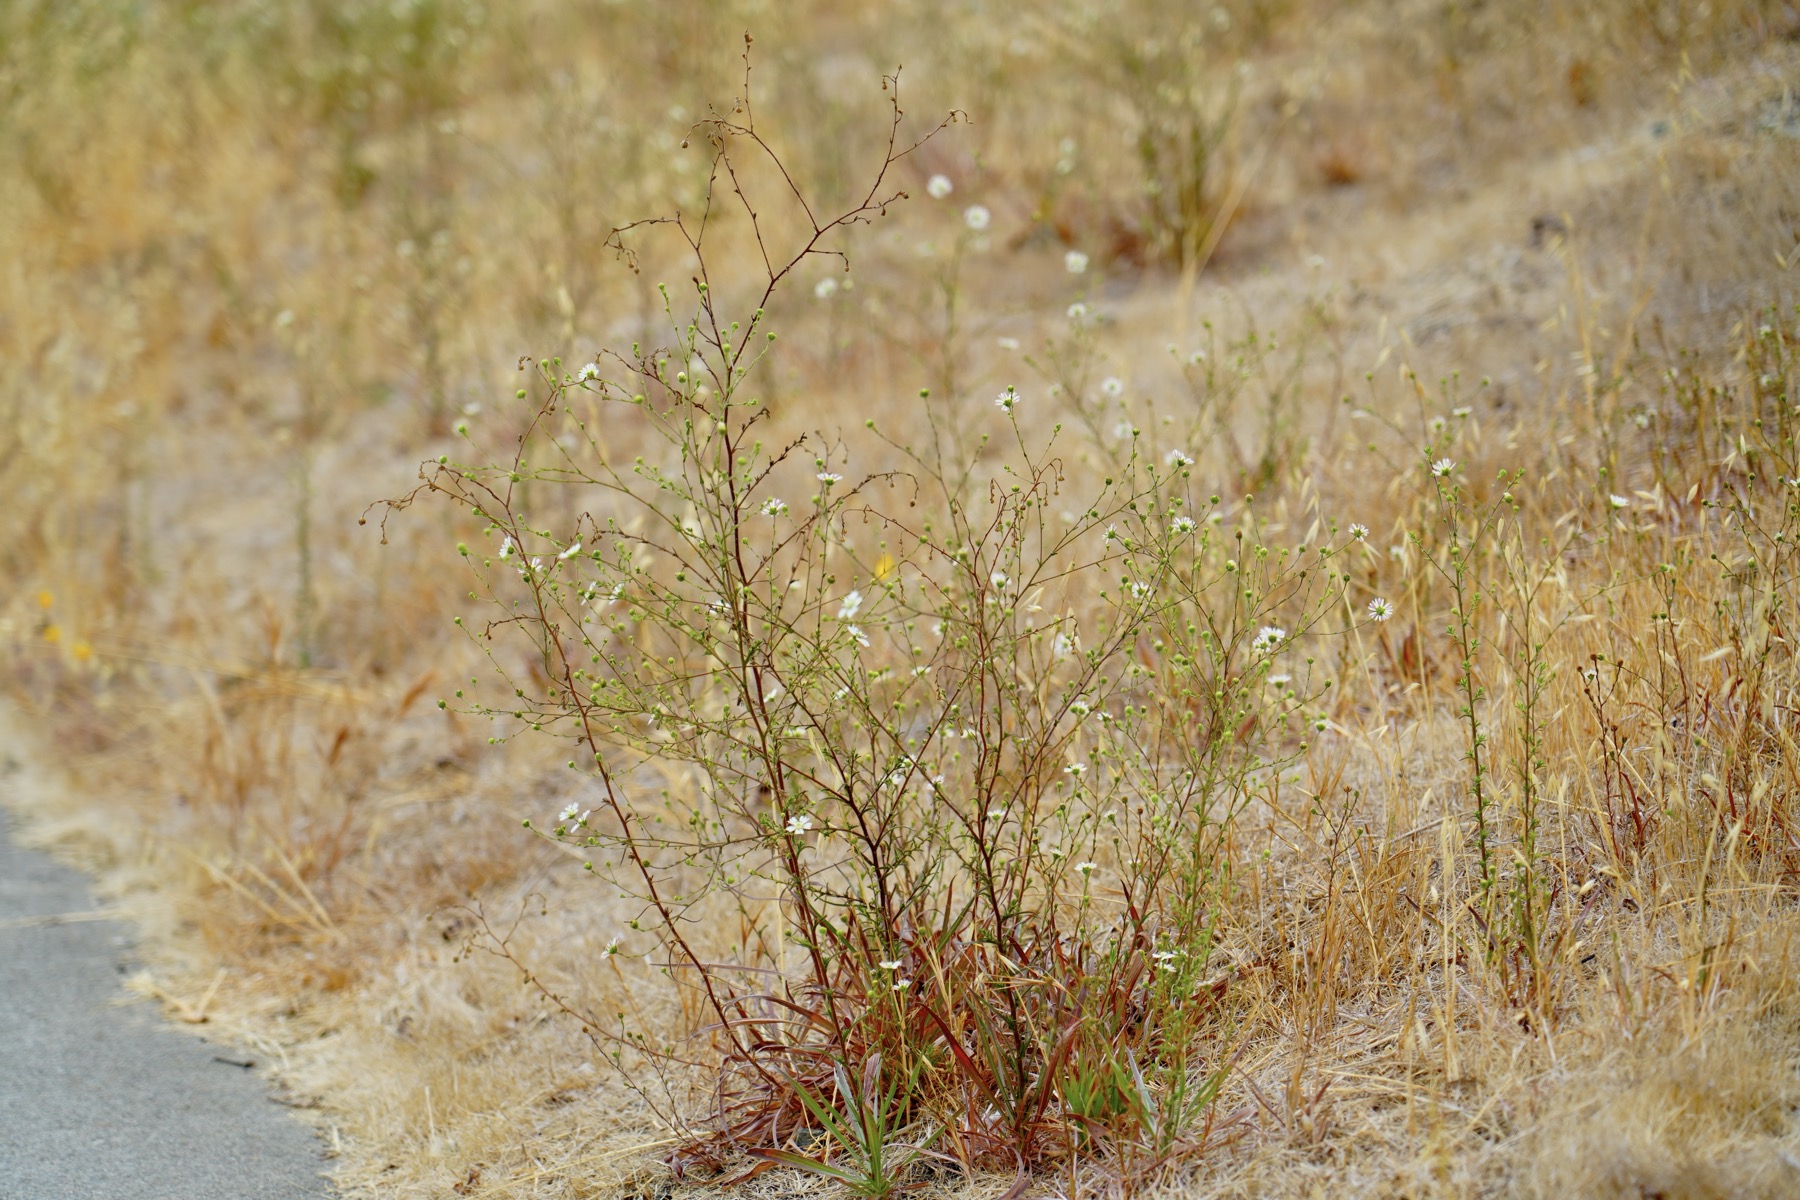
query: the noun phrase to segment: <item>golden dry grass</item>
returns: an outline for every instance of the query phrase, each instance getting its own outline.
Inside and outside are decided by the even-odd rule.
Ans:
[[[302,6],[17,5],[0,16],[0,460],[12,521],[0,548],[0,636],[19,747],[62,777],[23,796],[29,835],[92,868],[146,931],[145,995],[259,1049],[332,1148],[349,1196],[659,1196],[708,1184],[669,1178],[673,1133],[481,936],[485,918],[548,988],[673,1039],[692,1034],[697,1013],[648,960],[601,952],[634,912],[518,824],[558,809],[570,788],[553,745],[489,743],[489,725],[433,704],[484,664],[452,624],[468,586],[452,546],[472,528],[446,511],[414,510],[380,543],[363,510],[405,489],[464,414],[488,449],[512,436],[518,356],[582,356],[647,335],[655,280],[683,269],[665,246],[632,275],[602,245],[614,224],[697,202],[700,160],[677,146],[690,121],[740,87],[740,31],[756,32],[759,115],[810,190],[840,201],[880,149],[882,73],[901,61],[909,114],[970,113],[905,169],[914,199],[852,239],[854,288],[815,300],[821,263],[776,311],[783,344],[766,383],[781,429],[854,429],[872,407],[897,414],[922,385],[975,406],[1012,381],[1074,425],[1032,370],[1079,293],[1098,319],[1070,390],[1112,375],[1180,421],[1193,401],[1177,359],[1208,336],[1280,335],[1198,472],[1231,501],[1253,490],[1275,536],[1298,539],[1319,515],[1372,529],[1349,595],[1392,597],[1398,614],[1342,640],[1330,720],[1291,791],[1264,796],[1239,827],[1219,952],[1235,1066],[1219,1105],[1223,1137],[1135,1190],[1185,1195],[1780,1197],[1800,1189],[1800,995],[1793,968],[1800,761],[1793,724],[1792,576],[1775,567],[1777,605],[1756,602],[1743,560],[1786,544],[1748,542],[1725,502],[1736,487],[1776,529],[1787,501],[1744,476],[1759,324],[1791,309],[1800,236],[1800,17],[1782,3],[1358,4],[1241,0],[1201,12],[1146,0],[1097,25],[1071,5],[1012,13],[987,5],[370,5],[322,0]],[[1555,941],[1531,991],[1475,955],[1465,894],[1474,856],[1443,582],[1404,540],[1434,521],[1411,448],[1457,405],[1454,452],[1478,501],[1498,470],[1524,468],[1522,527],[1555,542],[1532,612],[1557,625],[1543,697],[1543,868],[1563,899]],[[1201,227],[1171,232],[1147,218],[1139,140],[1188,137],[1191,112],[1217,117]],[[1486,711],[1491,743],[1516,758],[1518,678],[1495,656]],[[1608,731],[1583,690],[1596,653],[1624,665]],[[1038,1180],[1043,1195],[1120,1186],[1092,1162]],[[775,1173],[743,1185],[750,1195],[824,1194],[817,1181]],[[705,1108],[707,1078],[664,1080],[689,1117]],[[1626,782],[1656,796],[1645,827],[1620,814]],[[993,210],[985,238],[958,233],[965,202]],[[940,1189],[993,1196],[1012,1178],[982,1175]],[[923,195],[934,172],[957,181],[949,201]],[[1071,473],[1098,474],[1105,431]],[[1516,819],[1518,785],[1503,777],[1500,812]],[[1089,276],[1064,271],[1065,250],[1091,255]]]

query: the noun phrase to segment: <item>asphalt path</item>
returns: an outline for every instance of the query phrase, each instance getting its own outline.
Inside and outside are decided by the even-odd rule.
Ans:
[[[123,1004],[121,981],[130,953],[129,928],[118,921],[92,919],[96,905],[82,876],[12,842],[7,812],[0,807],[0,1200],[316,1200],[331,1194],[320,1175],[325,1165],[319,1142],[307,1126],[270,1100],[267,1085],[252,1069],[219,1060],[246,1058],[201,1040],[191,1031],[169,1027],[149,1003]],[[0,773],[0,790],[12,781]]]

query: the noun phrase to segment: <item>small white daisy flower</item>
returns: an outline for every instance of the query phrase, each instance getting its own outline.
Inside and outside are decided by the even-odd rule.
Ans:
[[[565,561],[571,558],[580,552],[582,548],[582,543],[577,541],[558,554],[557,557],[559,561]]]
[[[969,229],[979,232],[988,228],[991,220],[991,214],[985,206],[979,205],[972,205],[966,209],[963,215],[965,223]]]
[[[884,960],[877,963],[878,968],[887,971],[894,971],[899,969],[902,965],[901,960]]]
[[[828,488],[836,483],[841,482],[842,478],[841,474],[830,472],[821,472],[816,475],[816,479]]]
[[[839,289],[839,283],[835,278],[827,277],[822,279],[815,285],[814,294],[817,299],[822,301],[831,298]]]
[[[1083,274],[1089,266],[1089,256],[1078,250],[1070,250],[1065,254],[1064,263],[1066,271],[1071,274],[1078,275]]]
[[[1087,318],[1089,312],[1088,307],[1085,303],[1077,301],[1069,305],[1066,311],[1066,317],[1071,323],[1078,324]]]
[[[1130,420],[1126,419],[1116,424],[1113,430],[1114,437],[1120,440],[1128,440],[1136,435],[1137,429]]]
[[[1101,382],[1100,389],[1103,394],[1115,399],[1124,393],[1124,382],[1118,376],[1109,376]]]
[[[557,818],[558,822],[568,822],[574,819],[580,813],[580,806],[576,803],[570,803],[561,811]]]
[[[1369,619],[1376,622],[1385,622],[1393,616],[1395,610],[1392,602],[1384,597],[1375,597],[1368,603],[1366,611]]]
[[[1446,478],[1455,470],[1456,465],[1455,461],[1449,458],[1444,458],[1434,461],[1430,466],[1431,475],[1436,478]]]
[[[1370,531],[1366,525],[1359,523],[1352,523],[1348,529],[1349,536],[1355,541],[1360,542],[1366,541]]]
[[[596,363],[590,362],[583,365],[576,377],[579,383],[598,378],[600,369]]]
[[[1015,387],[1010,385],[995,398],[996,406],[1006,412],[1011,412],[1020,401],[1020,396]]]
[[[1629,502],[1626,497],[1616,494],[1609,494],[1608,500],[1611,508],[1617,510],[1629,507]]]
[[[1171,523],[1171,532],[1178,535],[1193,533],[1197,527],[1197,522],[1191,517],[1183,515],[1174,518]]]
[[[515,551],[515,546],[512,538],[508,535],[504,539],[497,556],[503,560],[509,559]]]
[[[813,818],[807,814],[800,814],[790,818],[786,823],[785,828],[787,833],[796,837],[804,836],[813,828],[814,824]]]
[[[927,183],[926,190],[929,196],[934,199],[943,199],[949,196],[954,190],[954,185],[948,177],[942,174],[934,174]]]
[[[1067,765],[1064,769],[1064,773],[1073,776],[1079,776],[1083,774],[1087,771],[1087,764],[1083,762],[1077,762]]]
[[[848,621],[854,618],[862,606],[863,597],[859,590],[852,590],[843,598],[836,618],[841,621]]]
[[[995,589],[1001,591],[1006,590],[1009,585],[1010,581],[1008,577],[1004,572],[996,571],[990,575],[990,585]]]
[[[1183,450],[1178,448],[1170,450],[1165,456],[1165,462],[1170,466],[1178,469],[1192,464],[1195,460]]]
[[[1091,861],[1084,861],[1076,864],[1074,869],[1085,876],[1090,874],[1097,868],[1097,864]]]
[[[844,627],[845,632],[858,646],[866,647],[870,646],[870,641],[859,625],[849,624]]]
[[[788,509],[786,502],[778,498],[772,497],[763,502],[760,510],[765,516],[777,517],[785,513]]]
[[[1272,626],[1263,626],[1251,643],[1252,653],[1263,654],[1271,652],[1278,648],[1287,638],[1287,633],[1283,628]]]

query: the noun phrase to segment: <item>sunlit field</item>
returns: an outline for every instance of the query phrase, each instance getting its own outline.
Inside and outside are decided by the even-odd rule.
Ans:
[[[280,1096],[318,1127],[348,1197],[1007,1196],[1779,1197],[1800,1194],[1800,591],[1800,9],[1774,0],[989,3],[100,2],[0,5],[0,568],[6,723],[25,836],[88,868],[141,926],[147,967],[128,988],[273,1065]]]

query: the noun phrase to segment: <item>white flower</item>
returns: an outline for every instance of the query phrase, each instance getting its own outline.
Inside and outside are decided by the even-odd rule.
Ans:
[[[859,625],[849,624],[844,627],[845,632],[854,642],[863,647],[868,647],[870,643],[868,638]]]
[[[995,402],[998,407],[1005,411],[1010,413],[1020,401],[1020,396],[1015,387],[1009,385],[1006,389],[997,396]]]
[[[805,814],[800,814],[790,818],[786,823],[785,828],[787,833],[796,837],[803,836],[813,828],[814,822],[812,816]]]
[[[843,598],[836,618],[841,621],[848,621],[854,618],[862,605],[863,597],[859,590],[852,590]]]
[[[839,288],[839,283],[835,278],[827,277],[822,279],[815,285],[814,294],[819,301],[827,300],[835,294]]]
[[[1456,466],[1455,461],[1449,458],[1442,458],[1430,464],[1430,472],[1434,478],[1443,478],[1449,476],[1454,470]]]
[[[972,205],[966,209],[963,215],[965,223],[970,230],[981,231],[987,229],[991,220],[991,215],[988,209],[981,205]]]
[[[1065,254],[1064,265],[1068,273],[1078,275],[1083,273],[1087,270],[1089,263],[1088,255],[1078,250],[1070,250]]]
[[[1114,524],[1109,524],[1104,531],[1104,540],[1108,542],[1118,540],[1120,536]]]
[[[1197,527],[1197,522],[1191,517],[1184,515],[1173,518],[1171,524],[1171,532],[1178,535],[1192,533]]]
[[[990,583],[993,588],[1000,591],[1006,590],[1010,582],[1009,578],[1003,572],[995,571],[990,576]]]
[[[1192,464],[1195,460],[1182,449],[1174,449],[1165,454],[1165,460],[1168,465],[1175,468],[1181,468]]]
[[[1084,861],[1076,864],[1074,869],[1085,876],[1090,874],[1096,869],[1097,864],[1091,861]]]
[[[772,497],[763,502],[760,510],[765,516],[777,517],[789,510],[786,502],[778,498]]]
[[[579,814],[580,810],[579,804],[571,802],[561,812],[557,818],[558,822],[569,822]]]
[[[1616,494],[1609,494],[1609,501],[1610,507],[1616,510],[1629,507],[1629,502],[1626,497]]]
[[[1109,376],[1101,382],[1100,389],[1106,396],[1116,398],[1124,393],[1124,382],[1116,376]]]
[[[988,809],[986,814],[989,819],[994,820],[1003,820],[1006,814],[1006,809],[999,807]]]
[[[1087,715],[1092,712],[1092,706],[1084,700],[1076,700],[1069,705],[1069,712],[1079,719]]]
[[[1076,651],[1076,641],[1067,634],[1059,632],[1054,638],[1052,646],[1053,656],[1058,659],[1063,659],[1068,657]]]
[[[1377,622],[1384,622],[1391,618],[1394,613],[1394,604],[1384,597],[1376,597],[1369,602],[1366,611],[1370,620]]]
[[[508,535],[504,539],[499,551],[498,557],[504,560],[510,558],[516,549],[512,538]]]
[[[1088,316],[1089,309],[1085,303],[1078,301],[1069,305],[1066,311],[1066,317],[1071,323],[1078,324]]]
[[[1352,523],[1348,529],[1349,536],[1354,540],[1358,542],[1365,542],[1369,533],[1368,527],[1360,523]]]
[[[1291,675],[1284,673],[1278,673],[1267,675],[1267,682],[1278,687],[1288,684],[1291,680]]]
[[[1154,593],[1153,585],[1140,581],[1135,581],[1128,586],[1132,598],[1140,601],[1150,598]]]
[[[1083,762],[1077,762],[1067,765],[1063,773],[1078,777],[1087,771],[1087,764]]]
[[[1264,654],[1274,651],[1287,639],[1287,633],[1283,628],[1272,626],[1263,626],[1251,643],[1252,652],[1258,654]]]
[[[1128,440],[1136,435],[1137,429],[1129,419],[1125,419],[1116,424],[1113,430],[1113,435],[1120,440]]]
[[[836,483],[841,482],[842,478],[841,474],[830,472],[821,472],[816,475],[816,479],[828,488]]]
[[[603,955],[610,957],[620,953],[621,939],[619,936],[615,935],[609,941],[602,951]]]
[[[933,174],[926,185],[926,191],[931,198],[938,199],[943,199],[949,196],[954,189],[952,181],[946,176],[942,174]]]
[[[579,553],[582,548],[582,543],[577,541],[561,552],[557,555],[558,561],[565,561]]]
[[[877,963],[878,968],[887,971],[894,971],[899,969],[902,965],[901,960],[884,960]]]
[[[597,364],[590,362],[583,365],[576,378],[578,382],[586,381],[597,378],[599,374],[599,369]]]
[[[892,990],[897,991],[902,991],[907,989],[913,981],[909,978],[903,978],[892,984]]]
[[[1469,417],[1472,413],[1472,407],[1468,406],[1460,406],[1452,410],[1452,417],[1460,419]]]

